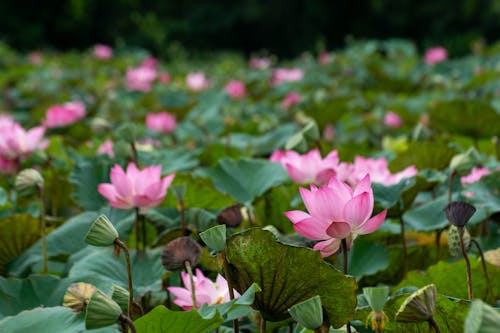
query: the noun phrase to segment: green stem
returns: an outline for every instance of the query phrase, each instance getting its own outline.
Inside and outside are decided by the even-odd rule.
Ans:
[[[266,322],[264,318],[261,318],[260,325],[260,333],[266,333]]]
[[[440,248],[441,250],[440,242],[441,236],[444,229],[438,229],[436,232],[436,240],[435,238],[436,246],[436,261],[437,263],[440,259]]]
[[[191,287],[191,293],[193,305],[193,308],[197,310],[198,309],[197,305],[196,294],[195,286],[193,276],[192,268],[189,261],[185,261],[185,267],[188,273],[190,281]]]
[[[132,333],[136,333],[136,328],[133,322],[129,316],[126,316],[122,314],[120,317],[120,321],[121,320],[127,324],[130,329],[131,329]]]
[[[126,264],[127,273],[128,279],[128,288],[129,292],[128,309],[128,317],[131,318],[132,307],[134,302],[133,298],[134,296],[132,279],[132,275],[130,257],[129,249],[127,247],[121,240],[117,238],[114,243],[123,250],[125,254]]]
[[[405,224],[403,219],[401,216],[400,221],[400,233],[402,241],[403,249],[403,276],[405,276],[408,270],[408,264],[407,260],[408,256],[407,251],[407,245],[405,235]]]
[[[465,248],[463,239],[464,229],[463,227],[458,227],[460,243],[461,248],[463,257],[464,257],[466,264],[467,281],[468,287],[468,294],[469,300],[473,300],[472,280],[471,275],[471,271],[470,262],[466,251]]]
[[[348,275],[348,251],[347,242],[345,238],[343,239],[342,239],[341,243],[343,255],[343,268],[344,274]],[[347,333],[351,333],[350,321],[347,321],[346,326]]]
[[[482,266],[484,273],[487,285],[488,292],[490,296],[490,297],[494,297],[492,286],[490,281],[487,269],[486,262],[484,256],[484,254],[479,244],[475,239],[471,239],[471,243],[475,244],[476,247],[480,255],[481,259]]]
[[[43,274],[48,274],[48,260],[47,249],[45,229],[46,229],[46,218],[45,203],[45,199],[44,190],[42,186],[37,186],[40,202],[40,227],[41,245],[42,249],[43,267]]]
[[[455,174],[456,176],[456,172],[454,169],[450,174],[448,181],[448,203],[451,203],[452,199],[453,187],[453,181]]]
[[[431,317],[428,321],[430,326],[433,328],[436,333],[440,333],[441,332],[439,326],[433,317]]]
[[[185,237],[187,234],[187,230],[185,218],[185,210],[184,203],[183,199],[178,199],[177,206],[179,212],[180,218],[180,224],[182,233]]]
[[[228,284],[229,293],[230,299],[231,300],[235,299],[234,292],[231,280],[229,276],[229,264],[227,261],[226,254],[224,250],[220,252],[220,256],[221,256],[223,260],[224,272],[225,277]],[[234,318],[233,323],[233,329],[234,333],[239,333],[239,320]]]

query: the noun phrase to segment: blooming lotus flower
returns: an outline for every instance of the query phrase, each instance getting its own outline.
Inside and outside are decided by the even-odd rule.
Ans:
[[[473,183],[477,181],[484,176],[490,173],[490,170],[486,168],[478,168],[474,167],[476,168],[472,168],[471,172],[467,175],[460,178],[461,184],[465,185]]]
[[[161,166],[151,166],[147,167],[142,171],[138,169],[134,163],[129,163],[126,172],[119,165],[115,165],[112,169],[110,175],[111,183],[98,184],[98,192],[109,200],[112,207],[123,209],[128,209],[136,207],[146,209],[157,206],[164,200],[167,190],[174,178],[176,174],[171,174],[161,179]]]
[[[106,139],[98,148],[97,153],[100,154],[105,154],[109,156],[110,158],[114,158],[115,154],[114,153],[113,147],[113,143],[110,139]]]
[[[439,47],[435,47],[429,48],[427,49],[425,54],[424,57],[425,62],[429,65],[432,65],[446,60],[448,55],[446,49],[442,47],[438,46]]]
[[[276,84],[278,84],[284,82],[289,82],[300,81],[303,77],[304,76],[304,72],[300,69],[296,68],[289,69],[285,68],[278,68],[273,71],[273,72],[271,80],[271,83]]]
[[[148,113],[146,117],[146,126],[152,131],[161,133],[166,134],[171,133],[175,129],[176,125],[176,119],[175,115],[164,112],[158,113]]]
[[[236,99],[240,99],[244,98],[246,94],[246,90],[245,85],[244,83],[238,80],[232,80],[225,86],[224,90],[231,98]]]
[[[196,269],[196,273],[193,277],[196,297],[197,309],[203,304],[214,305],[224,303],[230,301],[228,284],[226,280],[218,273],[215,283],[203,275],[202,271],[200,269]],[[168,287],[167,290],[175,296],[174,303],[186,310],[190,310],[193,308],[192,293],[191,285],[188,274],[184,272],[181,272],[181,277],[185,288],[179,287]],[[241,295],[234,289],[234,295],[236,299]]]
[[[86,112],[85,105],[81,102],[77,101],[75,102],[68,102],[61,105],[55,105],[49,108],[46,113],[46,117],[43,123],[45,126],[50,128],[61,127],[67,126],[76,122],[84,117]]]
[[[287,109],[293,105],[298,104],[301,102],[301,98],[300,95],[294,92],[289,92],[285,97],[282,102],[282,107],[283,109]]]
[[[104,60],[112,58],[113,54],[113,50],[110,46],[102,44],[98,44],[94,46],[93,53],[94,57],[98,59]]]
[[[271,65],[271,61],[269,58],[265,57],[252,57],[249,61],[249,66],[254,69],[266,69],[270,67]]]
[[[403,124],[403,122],[402,120],[397,113],[390,111],[384,115],[384,124],[388,127],[396,128],[400,128]]]
[[[385,219],[387,210],[383,211],[370,219],[374,206],[374,198],[369,174],[367,175],[353,188],[333,176],[329,181],[327,185],[319,188],[312,184],[310,190],[303,188],[298,189],[303,201],[309,213],[296,210],[284,213],[294,225],[294,229],[300,234],[307,238],[320,241],[314,246],[314,250],[319,250],[324,258],[338,251],[342,239],[346,239],[348,250],[352,247],[353,242],[358,235],[369,234],[378,229]]]
[[[0,122],[0,157],[6,160],[16,160],[31,155],[31,153],[37,149],[45,149],[48,145],[48,141],[42,139],[46,128],[42,126],[37,126],[27,131],[16,122],[5,117]],[[4,165],[8,163],[4,161]],[[14,164],[10,163],[11,167]]]
[[[127,87],[129,90],[147,92],[151,90],[153,82],[156,78],[157,73],[155,69],[150,67],[144,66],[133,68],[128,69],[126,75]]]
[[[327,183],[330,178],[335,175],[339,160],[338,157],[338,152],[335,150],[330,152],[323,160],[318,149],[314,149],[303,155],[301,155],[294,151],[284,151],[278,150],[273,153],[270,158],[271,161],[281,163],[288,173],[290,177],[294,182],[303,184],[312,183],[320,185]]]
[[[188,73],[186,79],[186,83],[189,89],[196,92],[196,91],[200,91],[205,89],[208,88],[209,84],[203,72],[190,72],[192,73]]]

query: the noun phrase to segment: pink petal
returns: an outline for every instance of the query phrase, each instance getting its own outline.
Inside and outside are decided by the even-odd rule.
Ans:
[[[343,213],[345,221],[349,223],[353,227],[358,226],[367,221],[372,213],[373,209],[373,205],[370,200],[370,195],[366,191],[350,200],[344,207]]]
[[[313,248],[314,250],[318,250],[322,253],[320,254],[324,257],[327,257],[333,254],[338,251],[339,247],[340,247],[341,241],[340,239],[333,238],[328,240],[327,240],[317,243]]]
[[[358,229],[357,233],[360,234],[368,234],[373,232],[379,228],[385,219],[387,212],[387,210],[382,211],[382,212],[371,218]]]
[[[316,182],[320,185],[322,185],[327,184],[330,179],[331,178],[336,175],[336,171],[332,168],[333,169],[327,169],[323,170],[316,175]]]
[[[301,187],[299,191],[306,207],[311,215],[311,216],[328,220],[331,222],[336,221],[342,221],[343,207],[345,203],[341,197],[329,187],[322,187],[315,190],[315,187],[311,187],[311,192]]]
[[[342,239],[346,237],[350,232],[352,227],[348,224],[350,223],[342,222],[334,222],[330,224],[326,230],[326,232],[330,237]]]
[[[372,193],[371,183],[370,176],[371,175],[367,174],[359,181],[354,190],[353,196],[356,196],[364,192]]]
[[[346,202],[352,198],[353,194],[352,188],[348,185],[342,181],[338,180],[336,176],[335,176],[331,178],[330,179],[328,183],[328,187],[334,189],[338,196],[342,198],[342,202],[345,204]]]
[[[303,220],[311,217],[310,215],[302,211],[296,210],[292,211],[289,211],[284,213],[287,218],[290,219],[291,222],[295,224]]]
[[[329,221],[318,219],[311,217],[302,220],[294,224],[294,229],[300,234],[307,238],[314,240],[323,240],[329,238],[328,234],[325,232],[329,225]]]
[[[290,177],[295,183],[304,184],[310,183],[314,182],[314,177],[309,173],[296,167],[296,166],[289,163],[285,163],[285,167]]]
[[[131,196],[133,192],[132,185],[131,181],[127,177],[127,176],[121,167],[117,164],[111,169],[110,178],[112,183],[119,195],[126,198]]]

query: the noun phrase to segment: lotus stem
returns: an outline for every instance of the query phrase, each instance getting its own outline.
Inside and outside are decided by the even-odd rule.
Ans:
[[[132,276],[130,257],[129,249],[127,247],[120,239],[116,239],[115,244],[123,250],[125,254],[126,264],[127,273],[128,279],[128,288],[129,292],[128,309],[127,313],[129,318],[131,318],[132,308],[134,301],[133,297],[134,297],[133,289]]]
[[[466,264],[467,281],[468,287],[468,294],[469,300],[473,300],[472,280],[471,275],[471,271],[470,262],[467,253],[465,249],[463,238],[464,230],[463,225],[462,227],[458,227],[460,244],[463,257],[464,257]]]
[[[261,318],[260,325],[260,333],[266,333],[266,322],[264,318]]]
[[[481,248],[479,243],[474,239],[471,239],[471,241],[476,247],[480,255],[481,259],[482,266],[484,273],[487,285],[488,292],[490,296],[490,297],[494,297],[492,286],[490,281],[487,269],[486,260],[485,262],[484,254]]]
[[[400,227],[400,233],[402,241],[403,249],[403,276],[405,276],[408,270],[408,265],[407,260],[408,262],[407,245],[405,235],[405,224],[403,219],[401,215],[400,222],[401,229]]]
[[[436,236],[435,240],[436,244],[436,261],[437,263],[440,259],[440,257],[441,243],[440,243],[442,232],[446,229],[442,228],[437,230],[436,231]]]
[[[185,211],[184,202],[182,198],[179,198],[177,202],[177,208],[180,215],[180,224],[182,232],[182,233],[185,237],[187,234],[187,230],[185,218]]]
[[[347,242],[345,238],[343,238],[341,242],[342,249],[343,255],[343,268],[344,274],[348,275],[348,251]],[[350,321],[347,321],[346,326],[347,333],[351,333]]]
[[[136,333],[136,328],[133,322],[129,316],[126,316],[122,314],[120,317],[120,320],[126,323],[130,329],[131,329],[132,333]]]
[[[191,287],[191,297],[192,295],[193,308],[197,310],[198,308],[197,306],[196,293],[193,275],[192,268],[189,261],[187,259],[184,264],[189,276]]]
[[[227,281],[228,285],[230,300],[232,300],[236,297],[234,297],[234,292],[231,280],[229,277],[229,264],[227,261],[226,254],[224,250],[220,252],[220,256],[221,256],[223,260],[224,270],[224,274]],[[233,323],[233,327],[234,333],[239,333],[239,320],[234,318]]]
[[[428,321],[430,326],[433,328],[436,333],[441,333],[439,326],[433,317],[431,317]]]
[[[450,203],[452,202],[453,184],[453,180],[456,174],[456,170],[453,170],[450,174],[448,181],[448,203]]]
[[[134,162],[137,166],[139,166],[139,162],[137,150],[134,142],[133,142],[129,145],[131,146],[132,154],[132,158]]]
[[[44,190],[42,186],[37,186],[40,202],[40,229],[41,243],[43,263],[43,274],[48,274],[48,260],[47,249],[45,229],[46,229],[46,218],[45,203],[45,199]]]
[[[138,219],[139,213],[139,208],[137,207],[135,207],[135,220],[134,224],[135,242],[135,249],[138,253],[139,249],[140,238],[139,223]]]

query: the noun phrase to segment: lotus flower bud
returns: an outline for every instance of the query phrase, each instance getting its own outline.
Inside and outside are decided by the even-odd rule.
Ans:
[[[127,311],[128,307],[129,295],[130,295],[128,290],[119,286],[113,284],[112,289],[112,293],[111,298],[120,306],[123,311]]]
[[[435,307],[437,295],[437,290],[434,284],[430,284],[418,290],[409,296],[400,307],[396,315],[396,321],[416,323],[431,320],[435,311]]]
[[[63,299],[63,305],[70,308],[75,312],[84,311],[90,299],[97,289],[96,287],[87,283],[79,282],[70,285],[67,289]]]
[[[122,314],[122,310],[118,304],[101,291],[97,290],[91,297],[87,306],[85,320],[85,329],[95,329],[105,327],[116,323]]]
[[[201,247],[196,241],[189,237],[185,236],[175,239],[167,244],[162,252],[161,257],[161,261],[166,270],[179,270],[185,268],[185,262],[188,261],[191,267],[196,266],[201,255]]]
[[[91,245],[98,246],[110,246],[115,244],[115,240],[120,237],[119,236],[117,231],[109,220],[105,215],[101,215],[93,222],[88,232],[85,237],[85,242]]]
[[[217,219],[217,223],[219,224],[223,224],[229,227],[236,227],[240,226],[243,221],[242,207],[239,203],[235,205],[231,206],[224,209],[218,214]]]
[[[314,330],[318,328],[322,325],[323,321],[323,314],[322,305],[321,301],[320,296],[317,295],[303,302],[298,303],[291,307],[288,311],[292,317],[294,319],[303,326],[308,329]]]
[[[446,206],[445,211],[448,220],[452,224],[458,227],[462,227],[465,226],[477,209],[472,205],[468,203],[464,202],[451,202]]]
[[[44,181],[42,177],[38,171],[30,168],[31,169],[25,169],[20,172],[17,176],[15,180],[15,187],[17,192],[21,195],[27,196],[32,194],[39,188],[43,188]]]
[[[460,243],[459,232],[457,227],[453,225],[451,225],[448,229],[448,242],[450,254],[455,257],[459,256],[461,253],[461,248]],[[470,246],[471,238],[470,234],[467,229],[463,226],[463,239],[465,250],[467,252]]]
[[[219,225],[208,229],[203,232],[199,234],[200,237],[211,250],[216,251],[221,251],[225,249],[226,245],[226,225]]]

